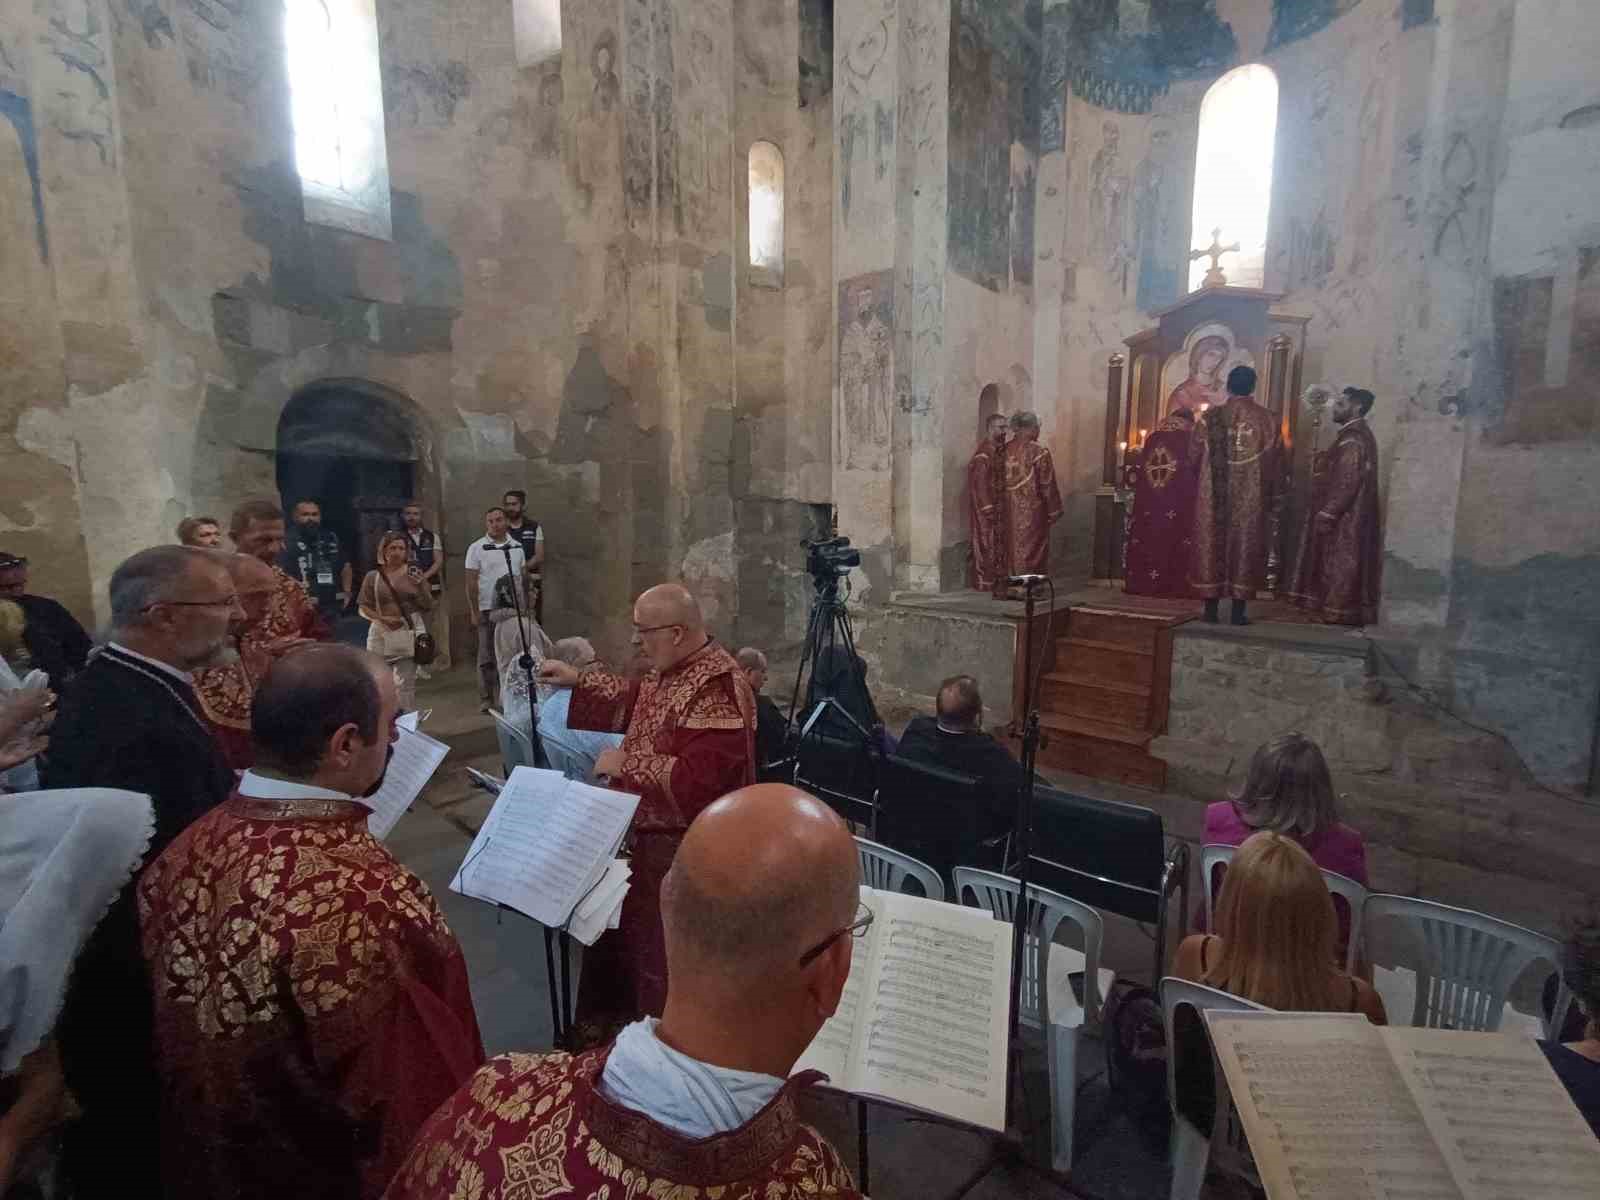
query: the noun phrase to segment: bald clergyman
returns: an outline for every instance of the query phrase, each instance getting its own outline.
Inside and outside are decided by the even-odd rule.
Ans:
[[[854,940],[871,922],[859,901],[859,863],[854,843],[840,819],[819,802],[788,785],[766,784],[740,790],[710,805],[691,825],[660,890],[671,985],[663,1017],[630,1024],[612,1044],[583,1054],[509,1054],[493,1059],[429,1119],[386,1194],[386,1200],[632,1197],[859,1197],[834,1147],[797,1117],[796,1099],[818,1075],[789,1076],[796,1062],[837,1007],[851,964]]]
[[[621,747],[602,752],[595,769],[613,787],[641,796],[633,824],[632,882],[618,929],[605,935],[584,956],[576,1015],[576,1043],[595,1046],[638,1017],[660,1014],[666,998],[666,963],[657,893],[690,822],[717,797],[754,781],[755,700],[750,687],[734,656],[708,636],[697,600],[680,584],[663,584],[642,592],[633,609],[633,641],[652,667],[641,680],[631,681],[597,664],[580,671],[567,663],[547,659],[540,676],[543,682],[573,689],[568,717],[569,728],[626,733]]]

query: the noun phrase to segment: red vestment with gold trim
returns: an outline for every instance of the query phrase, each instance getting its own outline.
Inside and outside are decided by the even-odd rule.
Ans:
[[[1005,538],[1003,497],[1005,489],[1005,449],[986,436],[974,452],[968,467],[968,503],[971,553],[970,586],[980,591],[991,591],[1005,572]]]
[[[1381,540],[1377,475],[1378,453],[1375,437],[1364,419],[1358,417],[1344,425],[1328,454],[1326,470],[1314,482],[1312,502],[1308,508],[1289,595],[1298,606],[1318,611],[1325,622],[1348,625],[1368,625],[1377,623],[1381,569]]]
[[[462,952],[426,887],[368,832],[368,808],[353,801],[324,799],[262,800],[236,795],[186,828],[145,871],[138,886],[142,947],[152,983],[162,1096],[163,1175],[167,1200],[308,1197],[346,1200],[379,1197],[423,1122],[484,1060]]]
[[[1231,397],[1225,406],[1214,407],[1201,416],[1191,441],[1190,454],[1195,466],[1196,499],[1189,581],[1192,594],[1207,598],[1251,599],[1266,586],[1271,505],[1278,484],[1281,458],[1278,421],[1270,412],[1246,397]]]
[[[810,1200],[815,1197],[860,1198],[855,1184],[832,1144],[799,1120],[795,1097],[820,1076],[812,1071],[791,1079],[763,1110],[740,1128],[705,1139],[690,1139],[606,1098],[598,1086],[610,1046],[583,1054],[509,1054],[491,1060],[429,1120],[387,1192],[386,1200],[547,1200],[649,1197],[661,1200]]]
[[[1051,526],[1064,512],[1050,452],[1037,442],[1018,437],[1007,445],[1004,452],[1005,489],[1000,578],[996,582],[996,594],[1004,594],[1007,589],[1004,576],[1027,573],[1048,574],[1049,540]]]
[[[573,691],[567,724],[574,729],[624,733],[622,774],[611,785],[641,797],[631,828],[631,881],[618,929],[606,933],[585,952],[576,1009],[577,1038],[585,1046],[607,1041],[625,1025],[645,1015],[661,1016],[666,996],[666,962],[658,890],[689,824],[704,808],[723,795],[754,782],[755,698],[733,655],[716,643],[711,641],[665,672],[653,671],[633,682],[598,666],[585,669]]]

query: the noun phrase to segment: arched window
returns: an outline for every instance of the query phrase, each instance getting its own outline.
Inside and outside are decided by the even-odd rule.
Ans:
[[[749,181],[749,259],[751,283],[781,288],[784,277],[784,162],[781,150],[772,142],[756,141],[750,148],[748,159]]]
[[[562,47],[561,8],[560,0],[513,0],[513,21],[516,58],[519,66],[534,66],[560,55]]]
[[[1198,251],[1210,246],[1214,230],[1219,230],[1223,245],[1239,244],[1238,252],[1224,258],[1222,265],[1230,286],[1263,287],[1274,156],[1278,87],[1274,71],[1262,64],[1246,64],[1227,73],[1208,90],[1201,105],[1195,176],[1191,243]],[[1211,260],[1201,257],[1191,263],[1189,290],[1200,288]]]
[[[307,220],[382,238],[390,237],[390,205],[382,91],[374,0],[284,0],[286,57],[297,171],[301,180]]]

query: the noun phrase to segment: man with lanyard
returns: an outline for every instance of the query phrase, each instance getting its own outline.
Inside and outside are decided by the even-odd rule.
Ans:
[[[545,553],[544,534],[539,522],[525,515],[526,491],[511,490],[504,493],[502,504],[507,516],[507,534],[523,548],[526,571],[534,588],[534,616],[542,625],[542,569]]]
[[[440,611],[438,602],[442,592],[442,572],[444,557],[442,542],[435,532],[424,527],[420,505],[408,503],[402,511],[403,531],[406,537],[409,563],[418,570],[434,601],[433,613]],[[424,679],[431,677],[426,668],[418,666],[417,678]],[[431,613],[420,614],[432,635]]]
[[[477,660],[479,671],[481,711],[488,713],[495,702],[499,683],[498,666],[495,651],[495,625],[491,617],[494,606],[494,588],[500,578],[511,573],[521,575],[524,571],[524,557],[521,543],[509,534],[505,510],[497,506],[485,512],[485,537],[473,540],[465,556],[465,588],[469,611],[477,614],[478,642]]]
[[[320,504],[308,499],[296,503],[293,514],[295,528],[289,537],[280,564],[286,572],[304,584],[323,620],[332,623],[348,608],[352,593],[352,565],[343,552],[336,532],[321,528]]]

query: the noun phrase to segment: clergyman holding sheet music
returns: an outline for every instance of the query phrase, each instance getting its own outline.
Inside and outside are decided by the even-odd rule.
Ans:
[[[689,826],[660,890],[670,985],[662,1016],[633,1022],[609,1045],[582,1053],[510,1054],[491,1060],[426,1123],[387,1193],[388,1200],[439,1200],[451,1196],[510,1196],[537,1171],[539,1196],[683,1195],[860,1197],[835,1148],[798,1118],[796,1098],[820,1079],[814,1071],[790,1072],[839,1007],[854,960],[876,920],[862,905],[857,849],[842,821],[821,803],[786,784],[745,787],[709,805]],[[1009,947],[1009,928],[983,914],[973,914]],[[1006,975],[1000,972],[996,994],[1003,1036]],[[896,933],[880,940],[894,954]]]
[[[566,663],[547,658],[539,674],[541,683],[572,689],[568,717],[569,728],[624,733],[621,748],[602,752],[595,767],[608,785],[640,797],[631,830],[633,883],[616,932],[603,937],[584,957],[575,1013],[575,1045],[598,1045],[641,1015],[661,1015],[666,997],[666,964],[658,893],[688,824],[717,797],[754,781],[755,699],[735,656],[708,636],[698,601],[680,584],[662,584],[641,593],[633,608],[633,643],[651,667],[642,679],[630,680],[596,663],[580,671]]]

